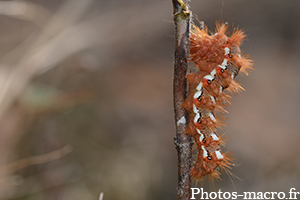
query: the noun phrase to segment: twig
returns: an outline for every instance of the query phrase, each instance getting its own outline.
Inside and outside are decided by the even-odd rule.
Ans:
[[[41,164],[53,161],[58,159],[68,154],[72,151],[72,147],[69,145],[67,145],[62,148],[59,149],[43,155],[35,156],[19,160],[0,168],[0,175],[2,176],[6,174],[10,174],[16,171],[32,165]]]
[[[174,138],[177,151],[178,155],[178,190],[177,192],[178,200],[188,200],[190,196],[191,175],[190,177],[191,162],[192,142],[189,135],[185,134],[185,130],[187,126],[188,116],[186,111],[182,108],[181,104],[185,101],[187,94],[187,82],[186,78],[187,66],[189,51],[189,43],[190,19],[191,13],[188,7],[187,0],[173,0],[174,13],[175,33],[175,48],[174,71],[174,83],[173,87],[174,97],[174,106],[176,126],[176,137]]]
[[[101,191],[99,198],[99,200],[103,200],[104,193],[102,192]]]

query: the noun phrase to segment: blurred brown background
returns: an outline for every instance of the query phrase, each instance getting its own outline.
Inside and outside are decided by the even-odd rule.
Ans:
[[[87,200],[98,199],[100,192],[104,192],[104,199],[148,200],[155,199],[176,199],[177,175],[177,159],[173,142],[174,130],[172,99],[172,87],[174,39],[173,14],[172,1],[130,0],[35,0],[31,1],[0,1],[0,126],[0,199],[67,200],[83,199]],[[222,177],[223,181],[215,183],[215,190],[220,189],[225,192],[263,191],[286,192],[293,186],[300,192],[300,144],[300,108],[300,78],[300,2],[296,0],[276,1],[242,1],[234,0],[218,1],[192,0],[190,9],[213,30],[216,20],[224,19],[232,27],[239,27],[247,30],[248,40],[244,42],[242,49],[253,58],[255,71],[246,76],[237,77],[247,91],[233,97],[227,116],[229,125],[218,132],[226,132],[230,139],[223,151],[230,150],[235,154],[238,163],[232,172],[242,180],[233,179],[234,185],[225,173]],[[209,191],[209,184],[204,184],[205,190]]]

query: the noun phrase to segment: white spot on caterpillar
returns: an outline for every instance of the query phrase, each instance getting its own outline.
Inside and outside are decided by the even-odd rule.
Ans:
[[[203,147],[205,146],[201,146],[201,147],[203,151],[203,158],[206,158],[208,155],[207,150]]]
[[[202,142],[204,138],[204,135],[202,133],[199,138],[199,141]]]
[[[194,95],[194,99],[195,99],[199,98],[202,94],[202,91],[197,91]]]
[[[198,134],[202,135],[201,131],[198,129],[195,130],[199,133]]]
[[[220,67],[225,70],[227,67],[226,68],[227,63],[227,59],[224,59],[222,64],[221,65],[217,65]]]
[[[202,89],[202,80],[197,87],[196,89],[199,91]]]
[[[208,113],[208,114],[212,121],[216,122],[216,120],[212,113]]]
[[[199,111],[195,105],[194,103],[193,106],[193,110],[195,114],[199,112]]]
[[[234,73],[231,74],[232,79],[236,78],[235,77]]]
[[[226,57],[223,61],[222,65],[225,66],[227,65],[227,61]]]
[[[209,95],[214,105],[215,104],[216,104],[215,98],[211,95]]]
[[[226,55],[230,53],[230,50],[227,46],[226,48],[224,48],[225,52],[225,56]]]
[[[214,77],[210,75],[206,75],[205,77],[204,75],[204,79],[211,80],[211,82],[214,78]]]
[[[215,141],[219,140],[218,136],[214,133],[212,132],[210,135],[212,136],[213,140],[217,140]]]
[[[177,126],[179,126],[181,124],[186,124],[186,120],[184,116],[180,118],[177,122]]]
[[[220,86],[219,94],[221,94],[223,89],[223,88],[224,87]]]
[[[213,77],[215,76],[216,72],[215,68],[211,73],[210,75]]]
[[[200,117],[200,114],[198,112],[194,118],[194,123],[198,123],[197,122]]]
[[[215,151],[216,156],[218,160],[225,158],[224,157],[220,151]]]

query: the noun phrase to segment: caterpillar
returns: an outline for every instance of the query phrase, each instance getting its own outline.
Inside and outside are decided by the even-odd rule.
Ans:
[[[225,35],[228,31],[228,23],[217,23],[216,26],[215,34],[210,34],[207,28],[200,28],[193,24],[191,29],[190,42],[190,52],[189,61],[194,63],[200,70],[195,73],[188,73],[186,76],[188,84],[188,95],[182,107],[186,109],[189,114],[189,123],[185,133],[189,135],[194,139],[197,146],[198,154],[195,163],[190,172],[193,178],[202,180],[204,176],[208,175],[210,179],[220,179],[220,171],[227,171],[231,169],[234,164],[234,159],[229,152],[223,153],[220,147],[225,145],[225,141],[224,137],[217,134],[217,129],[223,125],[221,114],[228,112],[223,108],[229,104],[231,95],[244,90],[235,79],[240,71],[248,76],[248,71],[252,69],[252,62],[247,55],[241,55],[240,45],[246,37],[245,32],[236,28],[230,36]]]

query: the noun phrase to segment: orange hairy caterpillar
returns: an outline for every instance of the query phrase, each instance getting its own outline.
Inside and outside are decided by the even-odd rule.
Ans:
[[[212,35],[209,34],[207,28],[202,29],[194,25],[192,26],[190,40],[190,61],[195,63],[199,70],[198,72],[186,74],[187,79],[189,86],[188,96],[186,100],[182,105],[189,113],[189,122],[188,127],[185,132],[195,139],[198,151],[197,159],[191,171],[192,178],[201,179],[208,174],[210,179],[220,179],[220,173],[217,169],[218,166],[221,170],[229,170],[233,165],[233,159],[229,153],[222,153],[220,146],[225,144],[224,138],[217,134],[217,130],[222,124],[219,115],[223,112],[227,112],[222,108],[230,103],[230,95],[226,93],[234,94],[243,89],[234,78],[241,72],[247,75],[247,71],[251,69],[252,64],[251,60],[241,54],[240,45],[247,35],[241,30],[236,30],[229,36],[225,35],[229,25],[216,23],[216,33]]]

